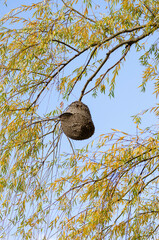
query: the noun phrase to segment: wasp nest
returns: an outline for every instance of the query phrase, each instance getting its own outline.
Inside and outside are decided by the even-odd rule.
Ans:
[[[91,116],[89,109],[86,105],[79,101],[75,101],[69,105],[67,109],[64,113],[60,115],[61,124],[63,131],[67,137],[68,137],[75,140],[82,140],[90,138],[93,134],[95,129]]]

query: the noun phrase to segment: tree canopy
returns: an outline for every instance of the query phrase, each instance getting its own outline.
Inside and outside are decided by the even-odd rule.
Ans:
[[[157,33],[159,26],[159,2],[152,0],[103,0],[95,2],[90,0],[79,1],[75,0],[46,0],[24,5],[20,5],[2,17],[0,23],[0,147],[0,239],[7,239],[36,239],[132,239],[157,239],[159,227],[159,199],[158,194],[159,170],[159,138],[157,120],[159,113],[159,108],[158,104],[133,117],[139,134],[133,135],[113,129],[109,134],[103,132],[96,141],[92,141],[86,146],[80,149],[74,149],[68,137],[68,142],[73,150],[71,154],[61,152],[62,132],[59,120],[53,118],[63,112],[63,107],[74,92],[81,102],[87,94],[97,97],[101,94],[105,94],[105,89],[109,89],[109,96],[114,98],[115,83],[123,63],[132,49],[140,53],[140,61],[144,68],[143,77],[140,87],[145,92],[147,81],[154,81],[154,94],[158,97],[159,90],[158,65],[158,42]],[[156,113],[156,124],[145,129],[140,128],[141,117],[147,111]],[[47,104],[43,97],[48,97],[51,92],[56,95],[55,106],[43,111]],[[150,48],[146,50],[145,41],[150,41]],[[98,5],[102,6],[102,12]],[[109,62],[113,57],[113,61]]]

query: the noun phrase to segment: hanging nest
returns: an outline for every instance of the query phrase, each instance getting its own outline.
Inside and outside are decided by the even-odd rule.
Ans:
[[[64,113],[60,115],[61,124],[63,131],[67,137],[68,137],[75,140],[82,140],[90,138],[94,133],[95,128],[93,123],[89,109],[86,105],[79,101],[75,101],[69,105],[67,109]]]

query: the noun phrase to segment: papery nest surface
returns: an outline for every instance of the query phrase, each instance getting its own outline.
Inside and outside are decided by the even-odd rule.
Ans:
[[[94,133],[95,129],[90,112],[88,106],[79,101],[75,101],[69,105],[66,111],[60,116],[61,124],[63,131],[67,137],[68,137],[75,140],[82,140],[90,138]]]

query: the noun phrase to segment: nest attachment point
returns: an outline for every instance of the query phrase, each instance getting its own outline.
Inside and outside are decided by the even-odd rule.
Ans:
[[[69,105],[67,109],[64,113],[60,115],[61,124],[63,131],[67,137],[68,137],[75,140],[82,140],[90,138],[94,133],[95,129],[91,116],[88,106],[79,101],[75,101]]]

